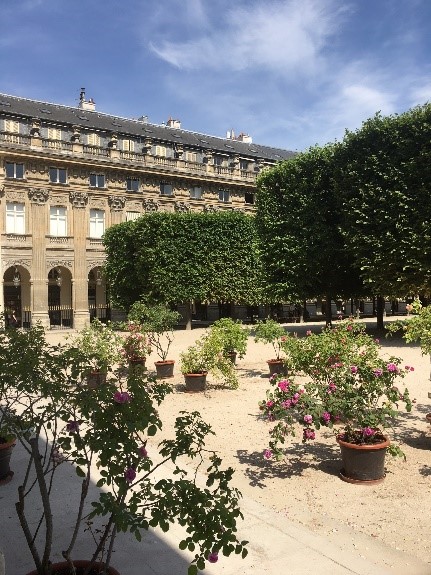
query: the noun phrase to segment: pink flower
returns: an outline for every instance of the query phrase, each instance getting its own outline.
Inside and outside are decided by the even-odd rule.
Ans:
[[[389,363],[387,366],[387,370],[390,372],[397,372],[398,370],[398,369],[397,365],[393,363]]]
[[[314,440],[315,438],[315,431],[311,429],[305,428],[304,427],[303,434],[303,439],[304,441],[309,440]]]
[[[373,370],[373,374],[377,377],[379,377],[383,375],[383,370],[381,368],[377,368]]]
[[[278,384],[279,389],[282,391],[287,391],[287,388],[288,390],[290,384],[288,380],[281,380]]]
[[[330,394],[336,391],[337,387],[336,386],[333,382],[330,382],[326,390],[328,394]]]
[[[352,331],[353,327],[351,325],[347,325],[347,328],[345,328],[349,331]]]
[[[264,458],[267,459],[271,459],[273,454],[272,455],[272,451],[269,449],[265,449],[264,452]]]
[[[142,445],[142,446],[138,448],[138,453],[140,457],[144,458],[148,457],[148,453],[145,445]]]
[[[331,417],[330,413],[326,411],[322,413],[322,420],[326,423],[328,423],[330,421]]]
[[[306,424],[311,424],[313,419],[311,415],[307,414],[308,415],[305,415],[303,419]]]
[[[266,407],[270,408],[274,406],[274,401],[272,400],[270,400],[266,402]]]
[[[311,330],[307,330],[306,332],[306,336],[311,336],[312,335],[312,331]]]
[[[374,341],[377,345],[378,344],[380,343],[380,340],[376,338]]]
[[[286,400],[282,402],[281,403],[281,407],[283,407],[285,409],[289,409],[291,407],[292,403],[293,402],[289,399]]]
[[[69,420],[69,421],[66,426],[66,430],[71,434],[75,433],[79,431],[79,422],[74,420]]]
[[[209,562],[210,563],[216,563],[218,560],[218,552],[211,552],[207,557],[207,559]]]
[[[131,397],[129,393],[117,391],[114,395],[113,397],[114,401],[120,404],[128,403],[131,401]]]
[[[369,427],[366,427],[362,429],[362,434],[364,438],[368,438],[374,435],[376,431],[376,430],[373,429]]]
[[[406,371],[414,371],[414,367],[406,365],[405,368]]]
[[[350,369],[351,369],[351,373],[354,374],[356,374],[358,371],[358,367],[353,365]]]
[[[133,468],[131,467],[127,469],[124,474],[125,480],[129,483],[133,482],[133,481],[136,477],[136,470]]]

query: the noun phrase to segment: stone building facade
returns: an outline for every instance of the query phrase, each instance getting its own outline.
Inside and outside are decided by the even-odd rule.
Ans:
[[[255,144],[245,134],[235,137],[231,131],[225,139],[183,130],[179,121],[171,119],[164,125],[151,124],[145,117],[136,120],[116,117],[97,111],[94,102],[86,99],[82,89],[78,106],[71,107],[0,94],[0,312],[6,312],[6,320],[25,327],[38,322],[47,327],[73,327],[80,330],[93,317],[107,318],[109,314],[107,290],[101,270],[105,259],[102,237],[108,227],[153,211],[226,210],[254,211],[256,175],[265,167],[292,156],[292,152]]]

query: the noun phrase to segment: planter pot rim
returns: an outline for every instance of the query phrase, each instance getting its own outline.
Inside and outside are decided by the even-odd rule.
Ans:
[[[384,435],[385,440],[379,443],[371,444],[360,444],[352,443],[342,440],[343,434],[337,434],[336,439],[337,443],[349,449],[353,449],[369,451],[375,450],[386,449],[390,444],[390,440]]]
[[[284,363],[284,359],[282,358],[278,359],[274,358],[275,359],[271,359],[267,360],[267,363]]]
[[[15,438],[5,443],[0,443],[0,450],[3,449],[7,449],[11,447],[15,446],[17,440]]]
[[[183,373],[184,376],[191,377],[203,377],[201,376],[206,375],[209,373],[206,371],[201,371],[203,372],[193,373],[194,372],[188,373]]]
[[[154,362],[156,365],[173,364],[175,363],[175,360],[159,360]]]

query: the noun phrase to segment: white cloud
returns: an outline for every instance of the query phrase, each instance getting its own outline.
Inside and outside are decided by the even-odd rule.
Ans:
[[[340,9],[334,0],[329,0],[324,3],[316,0],[268,0],[264,2],[238,2],[229,9],[217,13],[217,19],[212,13],[212,25],[209,30],[207,26],[200,35],[193,34],[192,38],[183,42],[177,42],[168,40],[154,41],[150,44],[152,50],[162,59],[176,67],[187,70],[204,70],[231,71],[264,69],[280,75],[289,75],[294,71],[299,74],[314,72],[322,65],[321,55],[329,40],[336,32],[345,9]],[[198,0],[193,1],[202,7]],[[202,10],[200,19],[204,19]],[[207,25],[209,20],[205,18]]]

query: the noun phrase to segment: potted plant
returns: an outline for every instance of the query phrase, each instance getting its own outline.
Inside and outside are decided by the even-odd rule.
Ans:
[[[133,321],[140,324],[143,330],[148,336],[151,345],[155,350],[159,358],[155,363],[156,371],[158,377],[163,379],[173,377],[175,360],[168,359],[169,350],[174,338],[174,328],[181,319],[181,313],[170,309],[164,304],[147,305],[143,302],[136,302],[132,306],[128,315],[129,321]]]
[[[287,374],[287,366],[285,362],[285,358],[280,357],[283,351],[283,343],[286,339],[286,333],[282,325],[270,318],[265,319],[267,320],[259,320],[256,325],[254,331],[256,343],[261,341],[267,344],[271,344],[274,350],[275,357],[267,361],[269,367],[270,375],[271,376],[275,373]]]
[[[121,359],[120,351],[121,349],[121,336],[113,330],[109,324],[105,324],[96,318],[92,321],[90,325],[85,327],[74,337],[68,339],[66,344],[70,347],[79,349],[83,357],[83,362],[86,371],[84,375],[90,388],[105,382],[107,374],[111,366],[117,364]]]
[[[10,461],[13,449],[16,444],[16,438],[12,428],[8,423],[13,417],[14,413],[12,411],[11,407],[9,407],[9,414],[5,410],[6,408],[0,406],[0,485],[8,482],[12,479],[13,473],[10,468]]]
[[[211,327],[211,331],[218,331],[223,343],[223,354],[235,364],[238,356],[241,360],[246,354],[249,331],[243,327],[241,320],[234,320],[230,318],[221,318],[213,323]]]
[[[81,482],[81,489],[76,498],[73,522],[71,513],[70,542],[60,548],[64,561],[61,565],[61,575],[112,574],[110,564],[117,531],[130,532],[140,541],[142,531],[159,525],[164,532],[175,519],[188,530],[179,544],[180,548],[196,552],[187,573],[194,575],[205,567],[205,562],[217,560],[218,554],[228,555],[233,552],[246,554],[245,542],[236,539],[237,519],[242,516],[238,506],[239,492],[229,485],[233,469],[222,469],[219,456],[205,449],[205,436],[212,431],[196,412],[179,414],[175,422],[175,437],[157,444],[152,438],[162,426],[157,409],[171,389],[165,383],[149,378],[145,372],[132,370],[122,380],[121,371],[113,372],[106,385],[93,389],[79,385],[83,355],[79,348],[50,346],[46,343],[43,328],[37,327],[9,338],[0,332],[0,403],[7,408],[17,402],[20,406],[19,418],[6,419],[28,454],[28,468],[24,474],[23,484],[18,487],[17,511],[24,538],[31,551],[36,569],[34,575],[54,575],[59,565],[51,564],[52,556],[58,555],[56,527],[56,494],[60,489],[57,471],[60,465],[74,464],[77,476]],[[80,556],[77,540],[87,535],[95,548],[82,570],[78,563]],[[196,483],[196,471],[204,455],[210,462],[206,487],[201,489]],[[167,462],[174,465],[175,472],[162,474],[162,479],[154,479],[152,474]],[[88,501],[91,483],[104,488],[93,501]],[[41,511],[37,522],[27,520],[28,506]],[[91,533],[86,528],[88,520],[97,521],[98,528]],[[186,469],[181,462],[185,457],[191,468]]]
[[[265,400],[260,403],[260,408],[268,420],[279,420],[272,430],[269,449],[265,452],[267,457],[283,457],[283,452],[280,446],[288,435],[294,435],[299,422],[302,427],[302,438],[304,442],[315,439],[316,431],[322,426],[333,428],[333,424],[342,424],[345,428],[337,430],[337,441],[341,447],[343,463],[341,477],[346,481],[370,484],[383,480],[384,474],[384,457],[387,450],[394,455],[402,455],[400,447],[388,442],[387,429],[391,427],[399,411],[399,405],[403,402],[407,411],[411,411],[411,403],[407,389],[401,392],[396,383],[414,368],[408,367],[400,368],[401,359],[396,357],[382,358],[380,343],[367,334],[362,326],[349,320],[339,323],[334,329],[326,329],[320,334],[310,334],[304,338],[293,338],[289,343],[289,379],[278,375],[271,378],[271,387]],[[301,374],[301,382],[296,381]]]
[[[203,391],[206,386],[206,378],[209,371],[216,379],[220,379],[226,385],[232,388],[238,387],[238,380],[235,374],[234,367],[231,360],[224,355],[223,350],[223,339],[218,330],[210,330],[185,351],[180,354],[181,366],[181,371],[184,376],[187,391]]]
[[[129,322],[126,327],[127,334],[123,339],[120,353],[123,359],[130,366],[134,366],[138,365],[145,366],[146,356],[151,353],[151,348],[150,341],[146,333],[143,332],[141,327],[138,323]]]

